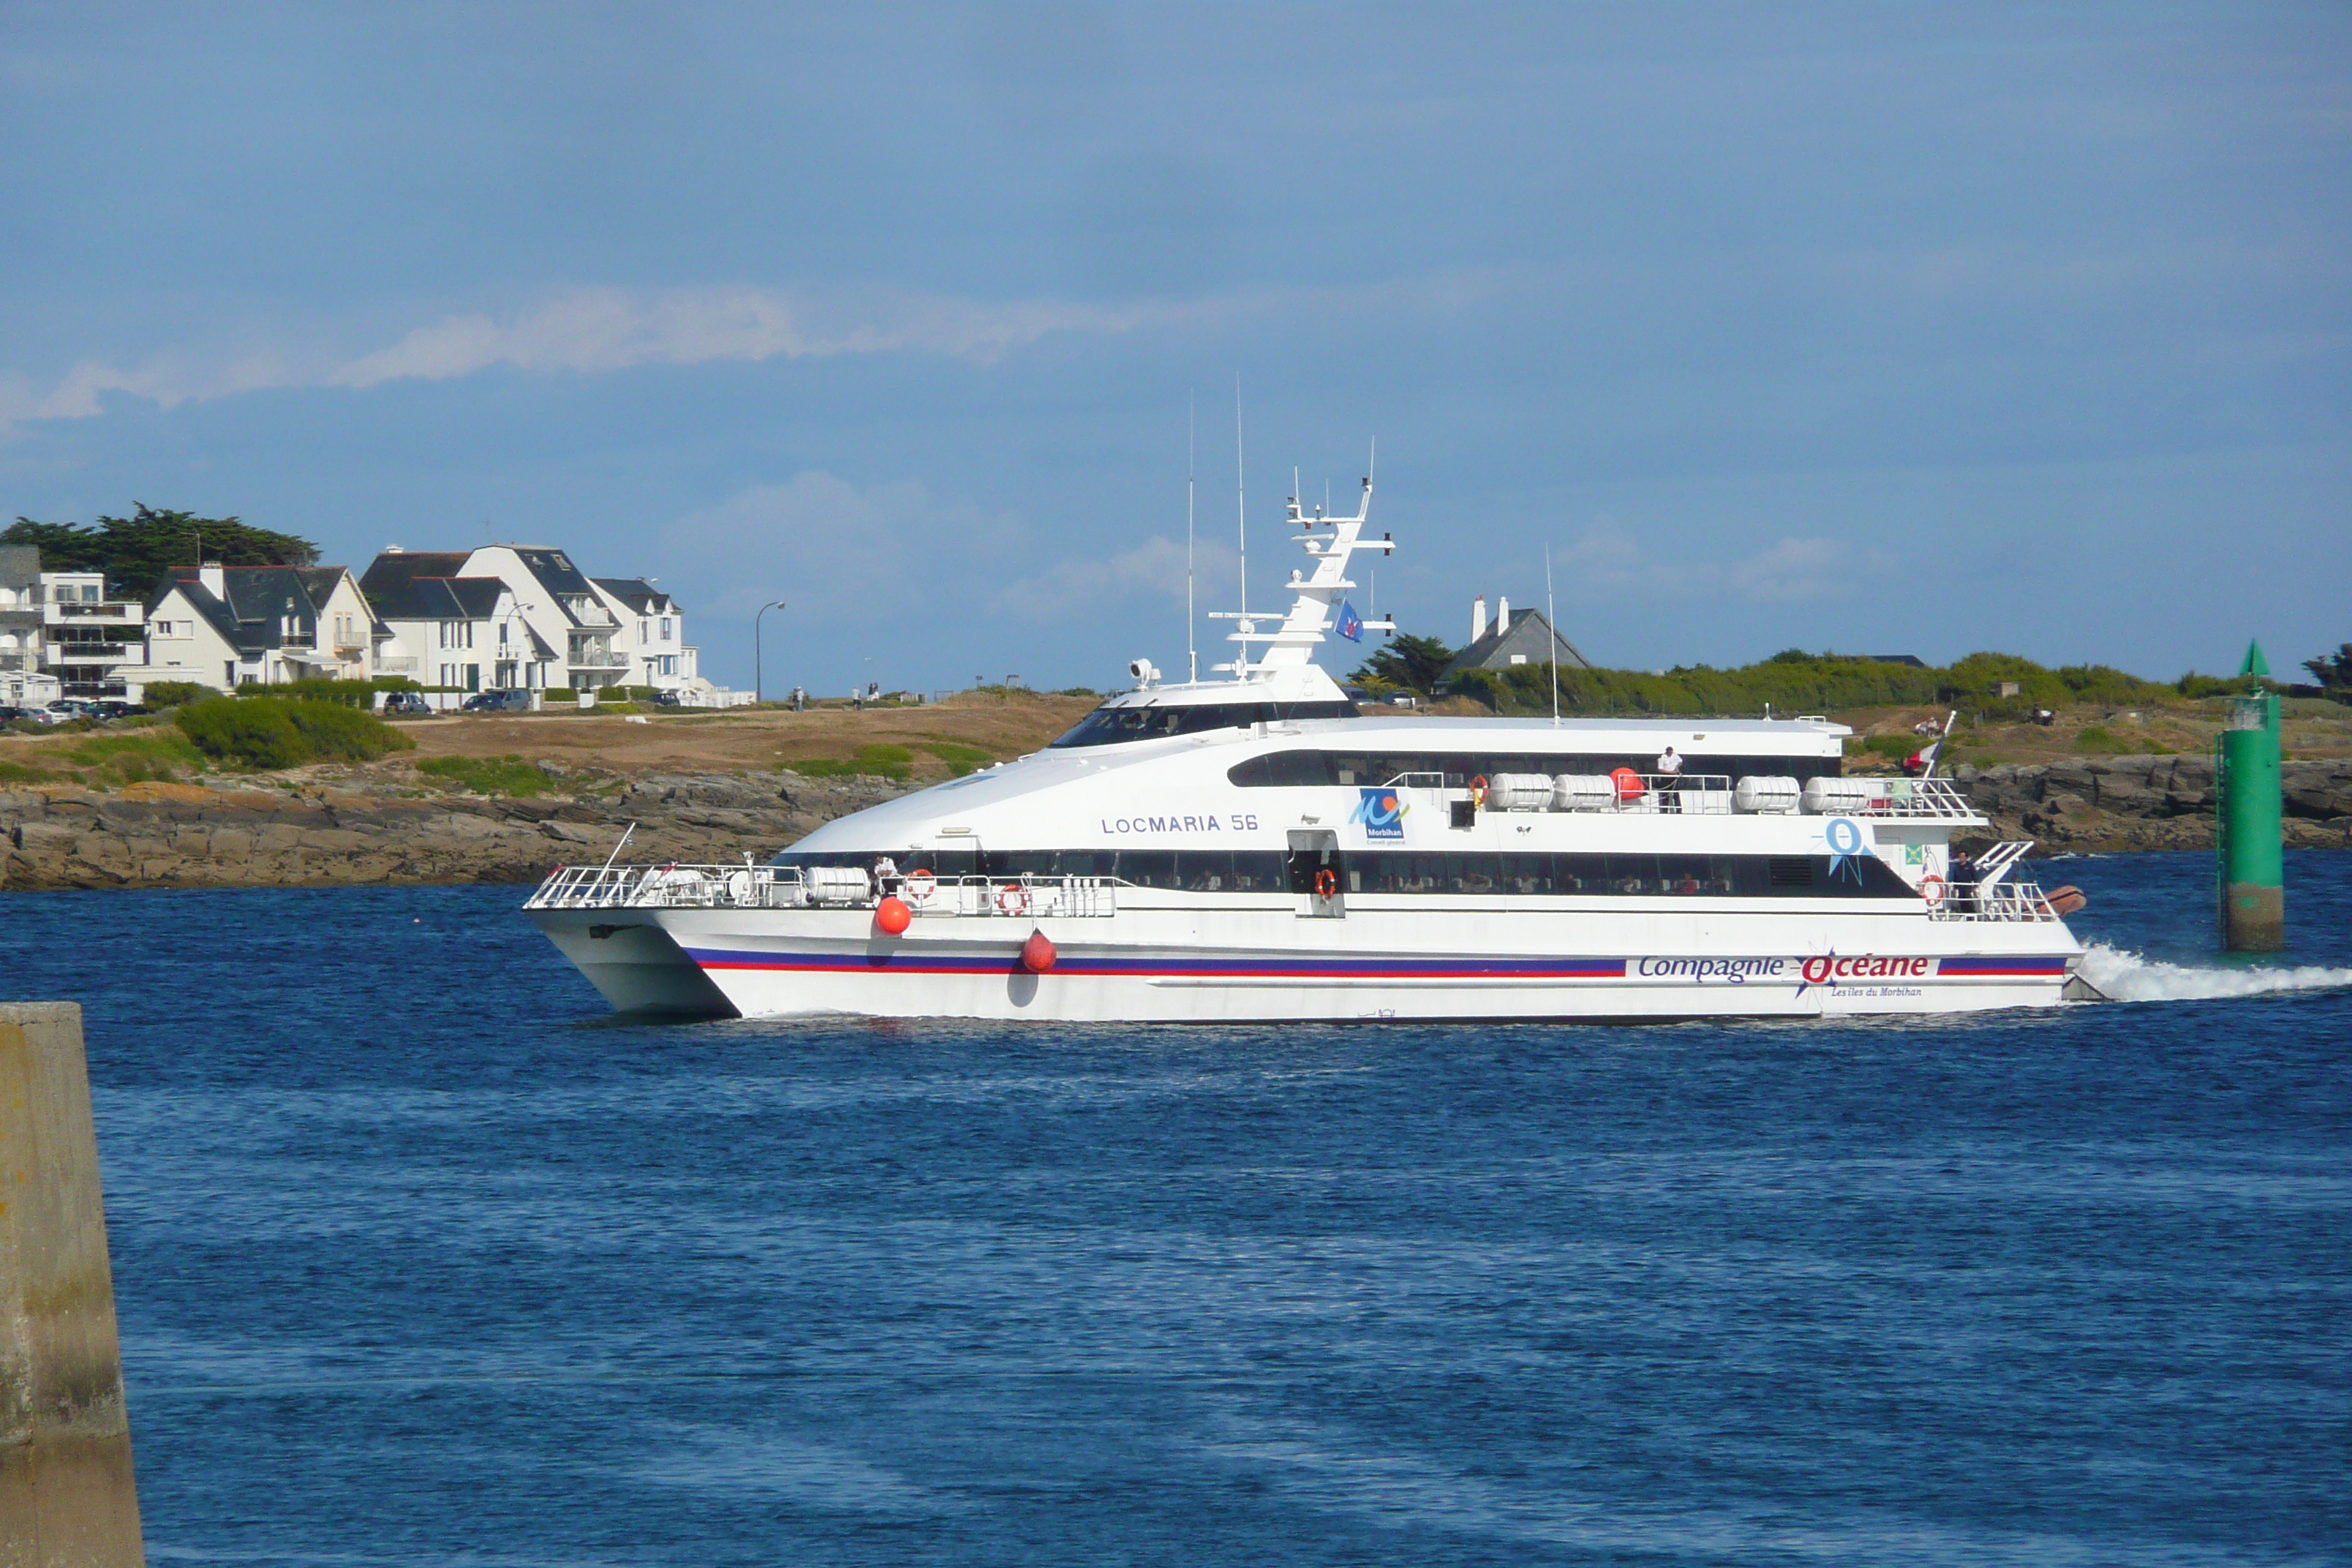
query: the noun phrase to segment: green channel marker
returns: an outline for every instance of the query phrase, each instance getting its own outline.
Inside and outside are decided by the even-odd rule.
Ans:
[[[2225,950],[2270,952],[2284,947],[2284,921],[2280,711],[2276,695],[2259,690],[2232,700],[2216,749],[2218,875],[2221,934]],[[2269,674],[2258,643],[2251,643],[2242,674],[2255,678]]]

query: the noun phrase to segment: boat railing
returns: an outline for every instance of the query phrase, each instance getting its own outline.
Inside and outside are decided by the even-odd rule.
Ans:
[[[1097,918],[1116,915],[1118,878],[1033,875],[940,877],[904,875],[888,879],[880,893],[863,868],[667,864],[656,865],[558,867],[533,893],[526,909],[593,910],[625,908],[744,909],[872,908],[886,895],[898,896],[918,916]]]
[[[1808,800],[1805,810],[1818,815],[1844,815],[1915,819],[1975,818],[1977,812],[1950,780],[1932,777],[1915,779],[1854,777],[1848,779],[1817,781],[1822,785],[1843,786],[1848,797],[1823,796],[1819,806]]]
[[[1662,774],[1658,773],[1633,774],[1609,775],[1626,782],[1596,809],[1621,814],[1732,815],[1734,811],[1733,780],[1727,775],[1696,773]],[[1638,794],[1630,787],[1633,778],[1638,778],[1642,787]]]
[[[1930,920],[1950,921],[2057,923],[2061,919],[2038,883],[2006,881],[1980,888],[1965,883],[1929,908]]]

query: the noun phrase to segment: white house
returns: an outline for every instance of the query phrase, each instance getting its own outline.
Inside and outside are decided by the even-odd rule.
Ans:
[[[139,693],[124,676],[143,658],[142,605],[108,596],[102,571],[40,571],[37,548],[13,546],[0,549],[0,701],[14,706],[39,706],[61,698],[137,698]]]
[[[371,564],[362,584],[417,668],[386,673],[411,673],[425,685],[465,684],[432,679],[438,666],[476,664],[484,687],[529,689],[567,688],[583,691],[623,685],[671,689],[688,695],[709,689],[698,676],[698,650],[686,642],[683,612],[671,597],[643,579],[590,579],[562,548],[501,543],[462,552],[414,552],[390,547]],[[442,619],[423,596],[440,592],[418,584],[497,581],[509,596],[489,616],[502,652],[491,657],[482,644],[467,650],[486,656],[469,660],[444,660],[437,643],[445,634],[436,625],[427,647],[409,628],[423,621]]]
[[[488,689],[542,690],[557,685],[555,650],[521,616],[514,591],[498,576],[466,574],[467,552],[386,552],[372,563],[361,584],[387,635],[376,658],[380,674],[409,676],[422,685],[472,692]]]
[[[698,679],[698,650],[684,644],[683,614],[671,597],[643,579],[596,578],[591,581],[614,609],[625,633],[616,644],[632,663],[628,684],[667,689],[681,689]]]
[[[123,671],[124,679],[140,684],[183,679],[229,691],[246,683],[281,684],[303,679],[367,679],[374,676],[378,629],[358,582],[345,567],[225,566],[208,562],[198,567],[175,567],[145,605],[145,663]]]

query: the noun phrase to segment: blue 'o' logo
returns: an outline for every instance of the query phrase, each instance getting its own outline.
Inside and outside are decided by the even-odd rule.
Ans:
[[[1832,855],[1831,876],[1849,875],[1860,881],[1862,874],[1856,858],[1864,849],[1864,836],[1860,826],[1850,818],[1833,816],[1825,824],[1825,839]]]
[[[1349,820],[1363,826],[1368,839],[1400,839],[1403,837],[1402,820],[1409,809],[1397,790],[1390,786],[1360,787],[1360,801]]]

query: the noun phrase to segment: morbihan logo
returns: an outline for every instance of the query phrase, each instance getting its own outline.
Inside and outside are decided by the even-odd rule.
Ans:
[[[1395,789],[1387,786],[1360,787],[1360,802],[1349,819],[1350,823],[1362,826],[1368,839],[1388,839],[1400,840],[1403,838],[1402,819],[1410,809]]]
[[[1937,973],[1940,961],[1931,957],[1886,957],[1877,956],[1841,957],[1832,953],[1805,959],[1801,967],[1801,982],[1798,988],[1799,995],[1811,986],[1826,985],[1833,989],[1842,983],[1928,978]]]

